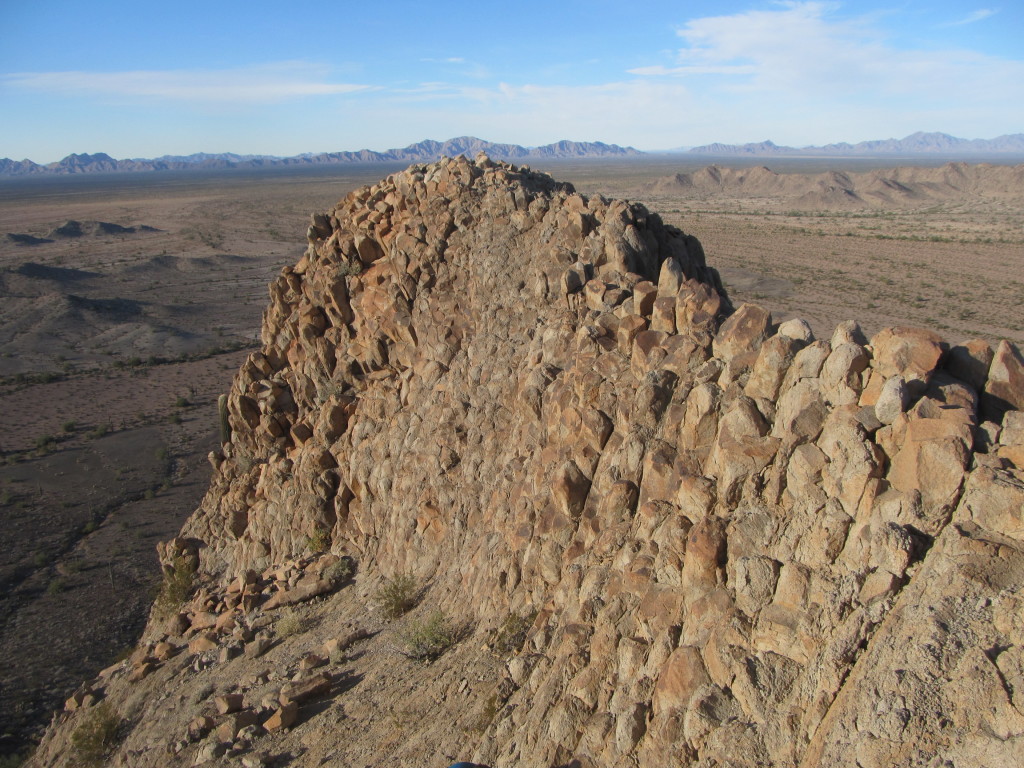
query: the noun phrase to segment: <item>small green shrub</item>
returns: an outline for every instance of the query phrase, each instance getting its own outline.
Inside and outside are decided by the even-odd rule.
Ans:
[[[361,261],[356,258],[354,258],[350,261],[343,262],[338,268],[338,274],[340,277],[357,276],[363,272],[363,266]]]
[[[411,622],[405,631],[400,633],[400,637],[403,643],[405,655],[414,659],[427,661],[436,659],[455,643],[457,636],[456,630],[441,610],[434,610],[425,619]]]
[[[336,585],[340,584],[348,580],[352,575],[354,571],[354,561],[349,557],[342,557],[339,561],[327,567],[323,573],[323,577]]]
[[[380,610],[386,618],[395,618],[402,615],[415,606],[418,594],[418,589],[415,578],[410,574],[400,574],[386,581],[374,596],[374,600]]]
[[[77,424],[75,420],[69,420],[62,423],[62,431],[66,433],[70,433],[75,431]]]
[[[275,631],[278,637],[286,637],[302,633],[308,628],[308,622],[306,618],[296,611],[289,609],[283,613],[274,625]]]
[[[162,584],[155,601],[155,611],[157,616],[166,617],[177,611],[189,596],[194,585],[196,566],[194,560],[180,555],[174,558],[170,573],[166,573]]]
[[[53,596],[59,594],[64,591],[66,587],[66,583],[64,579],[59,577],[50,581],[47,587],[47,594]]]
[[[109,432],[112,427],[108,424],[99,424],[94,429],[87,433],[87,437],[91,439],[96,439],[101,438]]]
[[[330,532],[326,529],[322,528],[318,528],[306,538],[306,547],[314,553],[324,552],[330,547],[331,541]]]
[[[76,764],[88,768],[98,768],[105,765],[120,740],[122,721],[108,702],[103,701],[85,713],[82,721],[71,735],[71,745]]]

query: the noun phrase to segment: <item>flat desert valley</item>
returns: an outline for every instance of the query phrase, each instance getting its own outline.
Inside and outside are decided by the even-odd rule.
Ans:
[[[6,424],[0,439],[0,507],[5,534],[0,559],[0,754],[15,751],[40,729],[76,684],[130,650],[145,620],[159,573],[154,545],[173,536],[205,492],[209,476],[208,452],[217,444],[217,401],[247,353],[257,345],[267,283],[280,269],[302,257],[310,213],[326,210],[351,190],[400,169],[378,164],[291,171],[132,174],[4,180],[0,184],[0,404]],[[1024,340],[1024,166],[919,164],[894,170],[897,163],[816,160],[737,163],[733,160],[660,158],[625,161],[551,162],[541,168],[585,194],[636,200],[701,241],[709,264],[718,269],[733,303],[756,302],[771,310],[776,321],[802,316],[824,338],[841,320],[856,319],[869,337],[887,325],[932,327],[953,343],[970,338]]]

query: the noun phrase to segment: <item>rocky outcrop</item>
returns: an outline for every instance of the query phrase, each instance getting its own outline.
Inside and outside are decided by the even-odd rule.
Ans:
[[[460,665],[488,652],[475,649],[512,617],[532,616],[524,636],[488,688],[435,699],[432,720],[453,720],[489,696],[483,723],[457,741],[490,766],[833,765],[1011,765],[1024,735],[1023,484],[1022,357],[1012,345],[948,344],[927,330],[890,328],[868,341],[853,322],[818,341],[800,320],[777,325],[760,306],[731,307],[698,243],[638,205],[583,197],[549,177],[480,157],[415,167],[348,196],[334,210],[313,216],[306,255],[272,284],[260,350],[242,366],[227,398],[231,438],[215,456],[212,488],[175,543],[162,551],[167,564],[196,551],[207,588],[173,626],[151,621],[143,663],[160,643],[206,632],[213,650],[233,634],[246,655],[261,613],[326,594],[338,586],[320,572],[338,560],[297,559],[316,542],[356,560],[359,584],[411,573],[437,606],[464,628]],[[159,752],[152,737],[154,712],[122,692],[130,685],[128,667],[112,674],[106,696],[136,703],[130,765],[193,761],[197,746]],[[37,761],[58,763],[64,715]],[[454,736],[422,736],[422,755],[439,754]],[[283,697],[270,741],[298,714]],[[366,589],[336,604],[350,616]],[[356,685],[342,696],[370,696]]]

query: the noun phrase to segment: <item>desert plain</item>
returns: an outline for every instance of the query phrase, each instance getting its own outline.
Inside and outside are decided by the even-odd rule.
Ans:
[[[0,404],[6,424],[0,439],[0,499],[5,536],[0,562],[0,755],[22,749],[77,684],[131,648],[143,625],[159,574],[154,545],[174,535],[207,488],[207,454],[217,445],[217,398],[257,339],[269,279],[302,256],[311,213],[327,209],[348,192],[399,169],[378,164],[295,171],[127,174],[0,181]],[[828,335],[839,320],[857,319],[868,336],[889,325],[933,327],[952,343],[971,338],[1024,340],[1024,166],[917,163],[894,170],[901,163],[811,160],[745,161],[665,157],[626,161],[549,162],[540,167],[584,194],[638,200],[702,242],[708,263],[718,269],[733,303],[756,302],[771,310],[776,320],[804,317],[818,334]]]

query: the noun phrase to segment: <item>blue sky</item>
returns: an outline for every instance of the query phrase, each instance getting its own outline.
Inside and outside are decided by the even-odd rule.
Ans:
[[[214,0],[155,3],[138,0],[0,0],[0,156],[50,163],[72,152],[106,152],[118,158],[226,151],[283,155],[365,148],[378,150],[463,135],[532,146],[569,138],[661,149],[720,141],[736,143],[765,140],[797,146],[904,136],[918,130],[941,131],[972,139],[1024,131],[1024,2],[1003,0],[997,5],[917,0],[849,2],[612,2],[608,0],[434,2],[394,0],[383,4]]]

